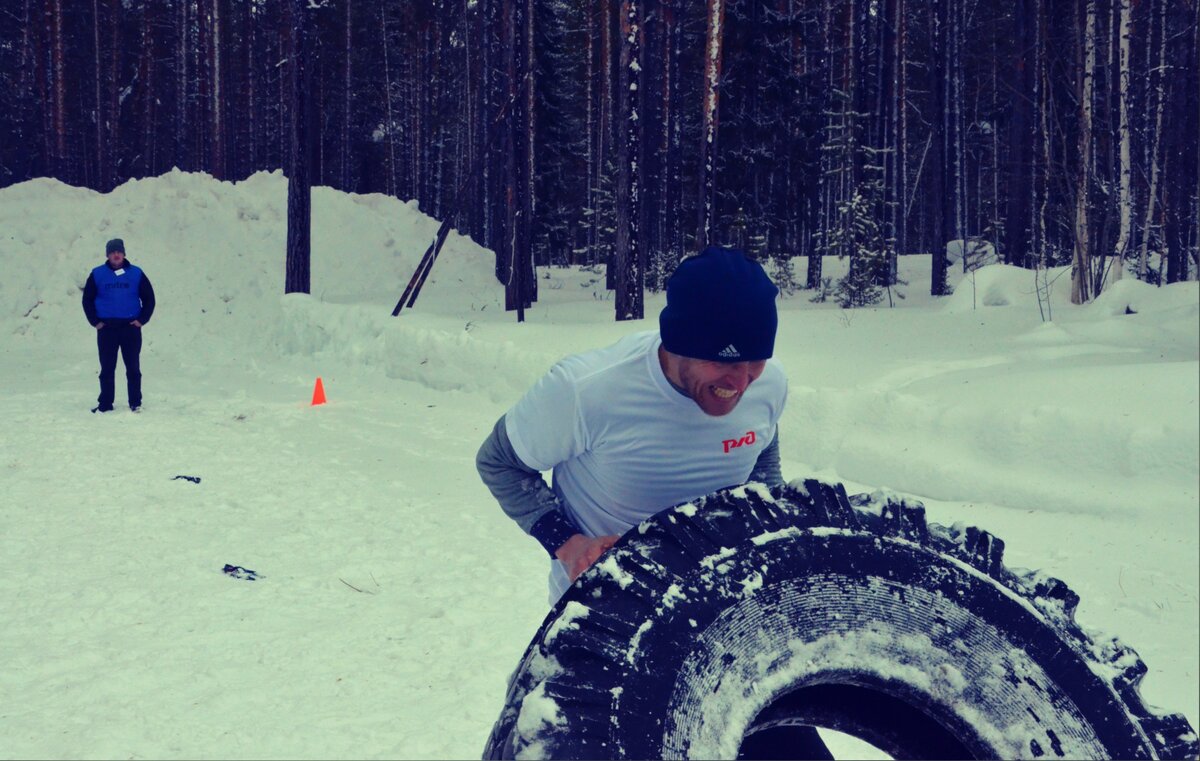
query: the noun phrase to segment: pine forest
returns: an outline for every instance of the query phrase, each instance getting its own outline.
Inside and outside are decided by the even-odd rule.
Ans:
[[[1197,277],[1200,253],[1200,3],[1194,0],[285,0],[6,0],[0,11],[0,187],[42,176],[101,191],[176,168],[228,180],[280,169],[289,179],[288,290],[307,290],[309,186],[399,196],[493,251],[509,309],[524,309],[537,299],[534,265],[606,265],[617,319],[642,318],[644,292],[659,290],[679,259],[712,243],[742,248],[765,264],[784,290],[837,298],[845,307],[877,303],[897,278],[897,256],[929,254],[933,295],[945,294],[947,268],[996,261],[1036,270],[1070,265],[1072,300],[1083,304],[1121,276],[1164,284]],[[846,257],[850,273],[834,284],[821,271],[826,256]]]

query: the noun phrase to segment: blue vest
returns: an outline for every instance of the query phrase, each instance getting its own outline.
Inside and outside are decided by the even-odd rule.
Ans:
[[[123,274],[119,275],[106,264],[94,268],[92,275],[97,287],[97,293],[95,301],[96,316],[101,320],[118,319],[132,320],[137,318],[141,311],[141,301],[139,295],[140,284],[143,276],[141,269],[126,262],[122,269]]]

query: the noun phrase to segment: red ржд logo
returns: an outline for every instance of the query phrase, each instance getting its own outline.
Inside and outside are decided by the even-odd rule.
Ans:
[[[755,443],[756,439],[756,435],[754,431],[748,431],[745,435],[737,439],[727,439],[722,442],[725,453],[729,453],[734,448],[740,447],[744,445],[751,445]]]

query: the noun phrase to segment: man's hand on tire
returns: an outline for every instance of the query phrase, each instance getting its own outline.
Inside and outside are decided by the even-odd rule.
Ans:
[[[555,555],[565,566],[571,583],[603,555],[621,537],[613,535],[592,538],[576,533],[555,551]]]

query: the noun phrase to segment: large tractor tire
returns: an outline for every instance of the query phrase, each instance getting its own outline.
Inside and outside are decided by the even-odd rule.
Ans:
[[[978,528],[927,524],[922,505],[879,496],[848,498],[843,487],[811,481],[770,489],[752,483],[661,512],[629,532],[572,586],[547,617],[511,679],[507,700],[485,749],[484,758],[719,758],[752,757],[765,737],[775,757],[799,757],[786,751],[787,728],[818,725],[857,736],[896,758],[1196,758],[1198,738],[1182,714],[1160,715],[1147,710],[1136,690],[1146,668],[1135,652],[1113,639],[1093,641],[1072,618],[1078,597],[1059,580],[1038,574],[1017,575],[1002,566],[1003,542]]]

